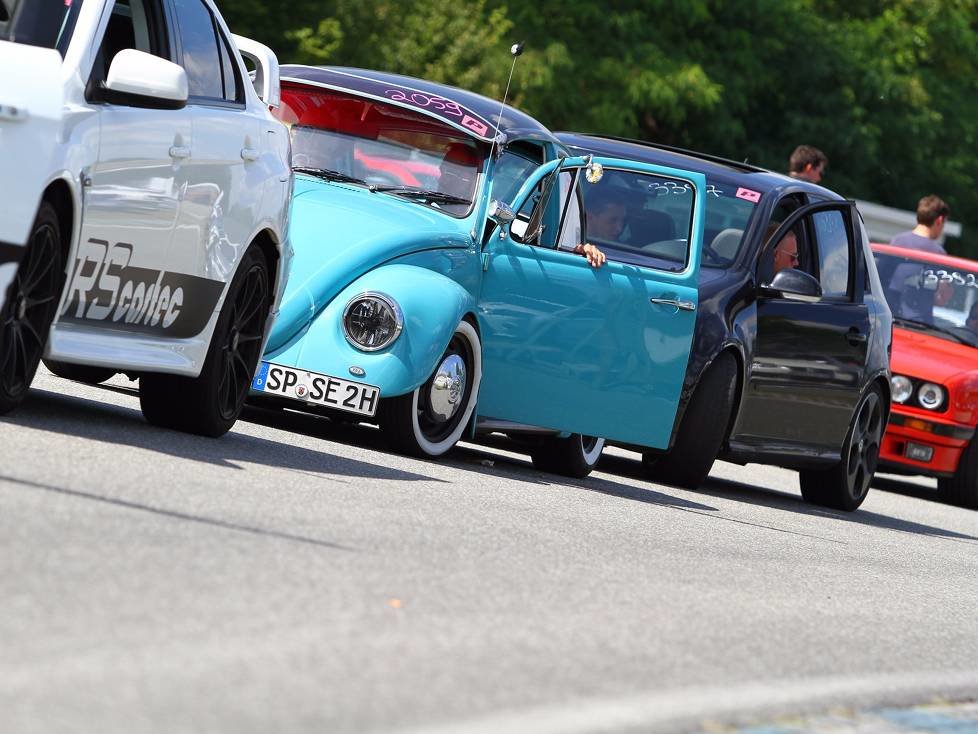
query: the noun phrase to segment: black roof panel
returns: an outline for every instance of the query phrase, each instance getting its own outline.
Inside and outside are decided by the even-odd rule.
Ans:
[[[279,70],[282,81],[300,82],[347,91],[381,100],[435,117],[486,142],[491,142],[496,133],[495,126],[499,119],[499,130],[507,139],[522,138],[555,141],[554,134],[532,117],[508,105],[502,107],[502,116],[500,121],[501,102],[472,92],[443,84],[385,72],[352,68],[293,65],[282,65]]]

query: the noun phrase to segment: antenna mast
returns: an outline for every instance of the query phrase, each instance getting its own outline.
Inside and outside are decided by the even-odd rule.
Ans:
[[[512,45],[510,50],[513,60],[501,104],[499,114],[496,121],[496,125],[490,152],[490,158],[494,156],[499,134],[499,129],[507,98],[512,78],[515,70],[516,59],[523,53],[524,43],[521,41]]]

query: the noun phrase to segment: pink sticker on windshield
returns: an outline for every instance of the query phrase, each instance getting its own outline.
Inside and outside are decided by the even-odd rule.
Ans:
[[[741,187],[736,192],[735,196],[753,203],[756,203],[760,201],[761,195],[759,192]]]
[[[488,131],[488,127],[483,123],[467,115],[465,115],[461,121],[461,124],[474,132],[478,135],[483,137],[487,135]]]

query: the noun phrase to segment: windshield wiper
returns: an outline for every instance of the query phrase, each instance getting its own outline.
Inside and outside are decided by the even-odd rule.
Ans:
[[[433,202],[448,204],[469,205],[473,202],[470,200],[440,191],[422,189],[408,186],[392,185],[371,186],[372,191],[391,193],[408,197],[423,198]]]
[[[973,342],[946,328],[929,323],[912,319],[901,317],[894,317],[894,323],[905,326],[920,331],[933,331],[947,336],[953,339],[959,343],[971,346],[976,346]]]
[[[310,175],[329,181],[347,183],[352,183],[367,186],[366,181],[335,170],[321,168],[301,166],[293,166],[293,171]]]

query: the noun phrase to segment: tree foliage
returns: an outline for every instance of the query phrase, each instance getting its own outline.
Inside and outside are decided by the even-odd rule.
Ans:
[[[969,232],[978,232],[978,194],[972,182],[978,156],[975,146],[978,124],[978,0],[623,0],[595,3],[590,0],[410,0],[224,0],[221,8],[233,30],[270,44],[284,61],[378,68],[450,83],[499,98],[509,72],[508,46],[515,40],[525,40],[528,48],[517,68],[510,99],[553,129],[601,132],[681,145],[783,170],[794,145],[804,142],[825,150],[830,162],[825,183],[842,194],[912,210],[921,194],[935,192],[944,197]],[[978,238],[971,254],[978,257]]]

